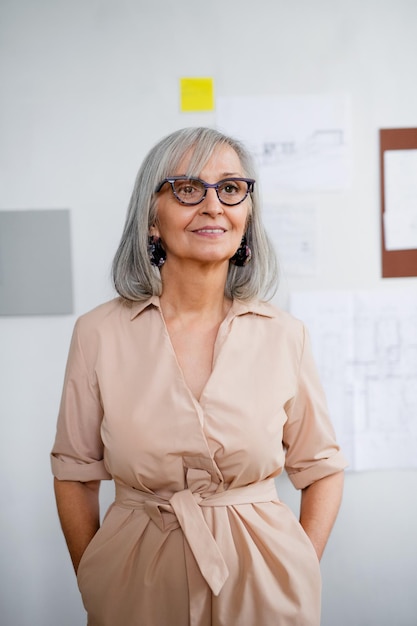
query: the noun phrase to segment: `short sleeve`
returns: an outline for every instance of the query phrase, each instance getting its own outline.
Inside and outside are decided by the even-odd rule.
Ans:
[[[286,405],[287,421],[284,427],[283,438],[283,443],[286,450],[286,458],[285,465],[289,478],[297,489],[302,489],[320,479],[344,469],[348,464],[337,443],[334,430],[329,415],[324,391],[320,381],[312,353],[310,340],[306,330],[303,325],[303,341],[298,374],[298,380],[296,394]]]
[[[95,375],[94,358],[94,332],[82,332],[82,317],[77,322],[73,332],[66,369],[63,389],[58,418],[56,436],[51,455],[52,472],[58,480],[72,480],[82,482],[112,478],[104,467],[103,453],[103,446],[100,431],[103,414],[98,383]]]

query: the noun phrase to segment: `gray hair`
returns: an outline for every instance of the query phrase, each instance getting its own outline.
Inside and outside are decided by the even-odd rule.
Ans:
[[[226,145],[234,149],[240,160],[245,176],[256,179],[256,173],[252,157],[240,142],[213,129],[198,127],[179,130],[165,137],[153,147],[145,158],[136,178],[128,209],[122,237],[113,261],[112,270],[113,281],[117,292],[125,299],[133,301],[142,301],[154,295],[162,295],[162,283],[159,269],[150,264],[148,252],[149,229],[155,222],[157,215],[157,207],[155,189],[163,179],[173,174],[188,151],[193,150],[187,176],[197,177],[217,147]],[[254,191],[251,195],[251,210],[246,232],[247,242],[252,251],[252,260],[245,266],[241,267],[230,264],[225,289],[225,296],[242,300],[267,299],[273,296],[277,288],[278,274],[276,255],[273,247],[262,223],[259,193],[255,184]]]

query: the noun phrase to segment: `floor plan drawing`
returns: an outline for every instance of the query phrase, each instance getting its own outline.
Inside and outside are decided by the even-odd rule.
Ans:
[[[330,411],[338,437],[351,463],[351,469],[361,470],[365,469],[417,467],[417,295],[402,291],[378,292],[316,292],[294,293],[291,298],[291,312],[305,322],[310,332],[314,353],[328,401]]]

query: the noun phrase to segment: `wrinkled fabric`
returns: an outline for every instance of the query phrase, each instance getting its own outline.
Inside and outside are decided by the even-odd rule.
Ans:
[[[220,328],[215,345],[212,373],[198,402],[188,388],[175,355],[157,297],[142,303],[127,303],[117,298],[80,317],[76,324],[70,348],[54,446],[51,455],[53,473],[58,479],[79,481],[114,479],[117,494],[100,528],[83,555],[78,572],[78,583],[91,626],[319,626],[321,585],[319,565],[313,546],[289,508],[278,500],[273,479],[285,469],[298,490],[347,466],[336,442],[304,325],[270,304],[234,302]]]

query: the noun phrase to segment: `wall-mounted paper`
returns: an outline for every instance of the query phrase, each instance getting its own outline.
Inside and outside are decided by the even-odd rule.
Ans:
[[[301,292],[291,294],[291,312],[297,317],[304,320],[310,332],[315,356],[334,425],[340,442],[350,461],[350,469],[363,470],[398,468],[417,468],[417,292],[393,290],[380,292]]]
[[[384,194],[385,198],[384,225],[385,250],[396,250],[417,249],[417,149],[406,149],[404,150],[388,150],[384,152]]]
[[[255,156],[264,192],[321,190],[326,191],[344,189],[350,187],[351,165],[351,138],[350,103],[347,97],[327,95],[315,96],[274,96],[218,97],[217,102],[217,122],[219,129],[243,141]]]
[[[287,276],[311,276],[316,274],[316,264],[317,216],[314,207],[303,207],[291,205],[272,205],[266,204],[264,207],[263,220],[269,235],[276,249],[282,273]]]
[[[0,315],[16,316],[21,315],[41,315],[68,314],[73,312],[70,236],[70,216],[68,210],[26,210],[24,211],[0,211]]]
[[[214,82],[212,77],[197,78],[189,77],[189,78],[180,78],[180,93],[181,111],[185,112],[208,111],[214,110]]]

